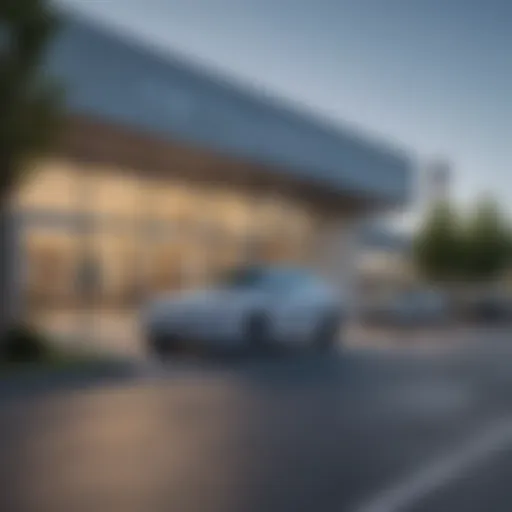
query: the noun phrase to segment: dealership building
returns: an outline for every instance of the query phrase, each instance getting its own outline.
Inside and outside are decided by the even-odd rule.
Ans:
[[[353,293],[359,220],[405,205],[410,191],[411,161],[404,152],[323,122],[253,90],[245,90],[218,76],[129,39],[89,20],[69,16],[49,56],[49,71],[63,79],[67,87],[68,119],[65,132],[53,155],[40,161],[22,186],[16,199],[20,230],[23,305],[31,311],[74,308],[83,304],[85,293],[98,307],[131,310],[155,292],[204,286],[235,265],[251,261],[303,263],[323,273],[345,293]]]

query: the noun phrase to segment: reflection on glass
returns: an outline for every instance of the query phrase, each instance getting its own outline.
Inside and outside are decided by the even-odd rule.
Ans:
[[[24,241],[25,249],[26,277],[25,282],[27,303],[28,309],[53,305],[73,305],[76,298],[76,281],[75,277],[78,269],[78,262],[79,246],[77,237],[65,232],[56,232],[52,230],[37,229],[28,233]]]
[[[183,287],[182,269],[184,257],[182,245],[177,241],[156,241],[149,246],[147,254],[148,262],[147,273],[149,294],[154,293],[179,290]]]
[[[99,215],[102,219],[110,217],[123,219],[132,221],[136,219],[139,211],[142,199],[142,192],[138,180],[128,174],[122,173],[114,169],[106,168],[96,168],[83,175],[85,179],[83,185],[87,189],[83,191],[88,195],[88,199],[92,202],[92,206],[95,215]]]
[[[252,224],[254,220],[253,216],[252,199],[245,194],[233,192],[235,191],[228,189],[221,191],[217,190],[212,198],[212,203],[217,221],[224,231],[231,236],[240,237],[246,235],[251,229]]]
[[[106,230],[96,230],[92,236],[91,246],[93,250],[95,263],[98,267],[99,280],[97,294],[99,303],[104,306],[124,306],[137,303],[138,296],[141,292],[138,285],[139,267],[139,246],[134,237],[123,232],[117,233]]]
[[[277,196],[253,195],[226,187],[207,188],[166,179],[147,178],[142,174],[135,176],[107,167],[88,167],[83,164],[70,164],[63,161],[52,161],[45,164],[24,186],[19,194],[21,208],[42,209],[59,212],[65,217],[70,212],[86,212],[99,221],[88,225],[27,224],[26,239],[28,265],[27,290],[31,300],[43,304],[80,302],[76,276],[86,248],[91,251],[100,276],[96,298],[101,305],[131,307],[148,294],[205,285],[230,268],[248,261],[300,261],[305,258],[313,243],[314,219],[303,206]],[[88,226],[90,232],[84,232],[82,228]]]
[[[76,211],[76,204],[78,180],[77,168],[65,161],[58,160],[42,161],[37,166],[33,168],[23,183],[18,194],[18,202],[20,207],[24,209],[42,209],[60,212],[72,211]]]

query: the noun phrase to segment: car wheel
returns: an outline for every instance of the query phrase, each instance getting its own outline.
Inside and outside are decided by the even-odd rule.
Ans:
[[[322,352],[330,350],[337,344],[341,323],[339,315],[333,314],[332,315],[328,315],[321,320],[314,334],[313,345],[316,350]]]
[[[265,349],[269,348],[269,326],[268,321],[264,314],[253,314],[248,320],[246,325],[245,334],[249,348],[252,351],[260,352]]]
[[[155,335],[150,335],[148,342],[150,355],[154,356],[159,360],[164,361],[175,352],[177,351],[177,346],[171,336]]]

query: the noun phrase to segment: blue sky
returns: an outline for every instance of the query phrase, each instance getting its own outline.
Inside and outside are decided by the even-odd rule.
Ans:
[[[483,192],[493,192],[512,214],[512,32],[512,0],[59,0],[122,27],[161,46],[193,57],[198,61],[211,65],[244,82],[255,84],[323,115],[393,142],[409,150],[423,162],[438,155],[448,158],[454,167],[453,193],[458,200],[465,202]]]

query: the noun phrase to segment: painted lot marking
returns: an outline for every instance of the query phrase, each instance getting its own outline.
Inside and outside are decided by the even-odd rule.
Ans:
[[[507,418],[493,424],[452,451],[441,456],[412,474],[383,490],[367,502],[353,509],[353,512],[404,512],[417,505],[427,496],[460,478],[467,472],[507,446],[512,444],[512,418]]]

